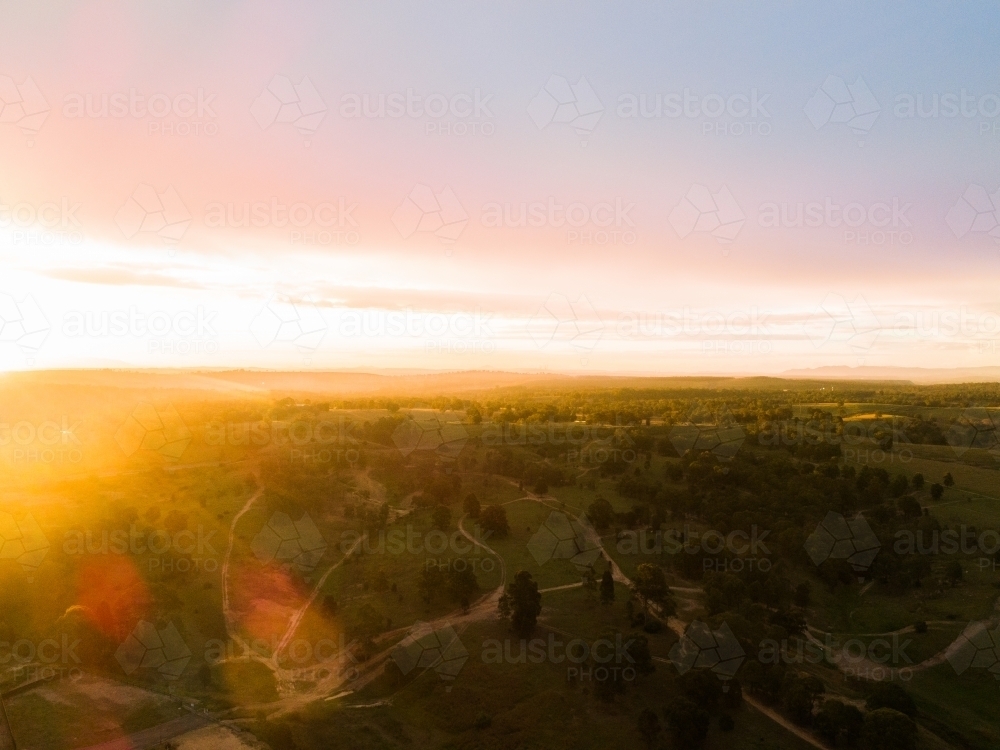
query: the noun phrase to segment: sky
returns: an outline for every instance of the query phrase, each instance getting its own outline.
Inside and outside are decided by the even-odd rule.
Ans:
[[[0,1],[0,370],[77,367],[256,367],[291,369],[543,370],[568,373],[765,374],[824,366],[976,367],[1000,365],[1000,70],[997,66],[999,9],[991,3],[374,3],[99,2],[51,4]]]

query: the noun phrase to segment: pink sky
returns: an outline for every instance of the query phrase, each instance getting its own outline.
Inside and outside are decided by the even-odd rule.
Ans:
[[[917,122],[895,114],[892,104],[908,91],[1000,90],[971,60],[914,68],[906,79],[880,59],[795,43],[779,67],[763,49],[736,36],[740,19],[687,17],[692,39],[670,47],[635,17],[567,18],[538,9],[524,28],[488,11],[316,5],[148,6],[101,2],[70,11],[17,3],[0,31],[0,147],[4,156],[0,194],[0,367],[135,366],[396,367],[687,373],[767,373],[821,365],[995,366],[997,245],[980,224],[963,232],[959,208],[1000,187],[983,158],[996,143],[991,116]],[[831,77],[864,83],[881,109],[863,134],[837,121],[816,127],[809,110]],[[730,102],[719,116],[627,117],[622,102],[688,90],[700,109]],[[822,206],[820,226],[770,226],[773,211],[795,214],[797,204]],[[370,112],[409,96],[409,114],[352,117],[351,105],[366,98]],[[387,315],[408,313],[409,330],[392,332]],[[18,106],[49,111],[43,122],[20,118]],[[121,332],[102,326],[117,314],[133,321]],[[167,326],[161,335],[134,321],[152,318]],[[367,315],[368,330],[355,335],[351,324]],[[739,103],[761,100],[760,112],[744,112]],[[537,226],[517,225],[523,206]],[[252,208],[250,227],[237,222],[246,205]]]

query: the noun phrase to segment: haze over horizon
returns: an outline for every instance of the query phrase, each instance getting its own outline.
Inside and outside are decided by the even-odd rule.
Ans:
[[[987,6],[920,3],[902,14],[860,3],[830,7],[754,6],[609,7],[601,4],[498,7],[321,4],[96,4],[80,7],[5,2],[0,38],[0,146],[5,156],[0,198],[0,370],[106,367],[396,368],[666,374],[768,374],[817,367],[1000,367],[997,145],[1000,134],[1000,77],[994,64],[999,47]]]

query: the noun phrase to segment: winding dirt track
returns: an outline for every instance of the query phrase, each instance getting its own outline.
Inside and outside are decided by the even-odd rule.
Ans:
[[[281,650],[290,642],[304,615],[315,599],[329,574],[345,561],[346,556],[329,568],[314,588],[310,598],[293,616],[276,652],[270,659],[258,659],[271,669],[285,694],[277,702],[258,706],[273,717],[290,713],[314,701],[340,699],[358,691],[378,677],[401,637],[407,633],[410,628],[400,628],[381,634],[375,643],[388,643],[386,647],[363,663],[358,663],[348,648],[336,657],[336,666],[332,668],[329,662],[324,667],[325,675],[313,675],[316,684],[309,690],[295,691],[286,671],[278,666],[277,658]],[[458,529],[466,539],[497,558],[501,567],[501,583],[493,590],[484,594],[465,612],[458,610],[431,621],[428,625],[435,630],[451,625],[459,635],[473,623],[497,617],[497,606],[507,581],[507,573],[504,559],[485,543],[477,539],[464,528],[465,515],[458,521]],[[747,704],[798,738],[821,750],[827,747],[814,736],[750,696],[743,695]],[[603,557],[611,567],[613,579],[620,584],[631,586],[631,581],[606,551],[600,536],[588,523],[582,523],[589,542],[599,548]],[[223,572],[223,591],[227,630],[232,618],[228,608],[228,588],[225,580],[237,521],[249,508],[262,492],[262,488],[255,493],[233,521]],[[563,513],[580,523],[580,518],[562,506],[553,503],[550,498],[528,492],[525,496],[508,501],[504,505],[525,501],[536,502]],[[957,640],[940,653],[913,667],[914,670],[929,668],[943,662],[949,650],[955,647]],[[667,620],[668,626],[682,636],[688,623],[672,615]],[[677,587],[673,590],[694,594],[704,592],[699,588]],[[575,583],[543,590],[552,591],[578,587],[582,584]],[[860,662],[839,665],[842,670],[858,669]],[[1000,621],[1000,600],[997,601],[998,614],[989,622]],[[811,633],[807,632],[808,639],[823,646]],[[668,659],[654,657],[656,661],[669,663]],[[238,635],[230,629],[231,636],[238,639]],[[896,633],[908,632],[906,627]],[[425,669],[434,669],[433,663]],[[297,676],[302,679],[301,670]],[[872,667],[882,666],[871,663]]]

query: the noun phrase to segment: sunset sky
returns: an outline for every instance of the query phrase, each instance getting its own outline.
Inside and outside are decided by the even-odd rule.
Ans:
[[[199,2],[62,4],[0,1],[0,370],[99,367],[420,368],[643,373],[767,373],[829,365],[964,367],[1000,365],[1000,229],[1000,117],[1000,41],[987,4],[913,3],[890,11],[866,5],[662,3],[614,7],[584,3],[231,3],[210,9]]]

